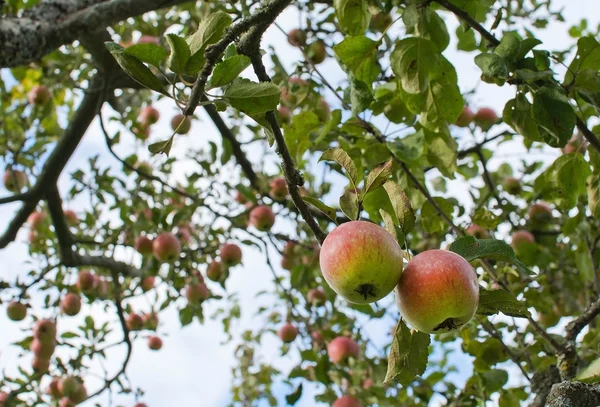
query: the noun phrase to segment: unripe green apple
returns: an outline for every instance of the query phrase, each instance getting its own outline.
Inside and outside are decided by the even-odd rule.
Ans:
[[[237,245],[232,243],[226,243],[221,247],[219,252],[222,264],[226,267],[232,267],[237,265],[241,263],[242,257],[242,252],[241,248]]]
[[[30,349],[34,354],[37,357],[41,359],[50,359],[55,351],[56,344],[55,340],[46,341],[42,341],[36,338],[34,338],[30,345]]]
[[[130,331],[137,331],[142,329],[144,324],[143,318],[138,314],[134,313],[130,313],[127,318],[126,323],[127,326]]]
[[[41,231],[46,224],[47,217],[45,213],[43,212],[38,211],[34,211],[29,216],[27,220],[28,223],[31,229],[35,231]]]
[[[318,41],[313,42],[307,46],[306,50],[307,58],[312,64],[320,64],[326,59],[327,55],[325,43],[321,40],[316,40]]]
[[[503,181],[503,189],[508,193],[512,195],[516,195],[520,193],[522,189],[521,186],[521,182],[517,178],[511,177],[506,177]]]
[[[301,29],[297,28],[289,31],[288,36],[288,41],[290,45],[298,47],[300,46],[304,46],[306,44],[307,36],[305,31]]]
[[[208,288],[204,282],[200,282],[198,283],[191,283],[187,284],[185,290],[185,294],[186,298],[189,303],[194,304],[200,303],[209,298],[210,292]]]
[[[40,106],[47,104],[51,99],[51,94],[47,87],[43,85],[38,85],[31,89],[27,96],[29,103],[33,105]]]
[[[142,289],[142,291],[147,292],[153,289],[155,285],[155,277],[153,276],[147,276],[142,279],[142,280],[140,285]]]
[[[223,274],[223,266],[220,261],[213,260],[208,266],[206,272],[206,274],[207,278],[213,281],[220,281],[221,277]]]
[[[542,226],[552,221],[553,216],[552,213],[552,209],[547,202],[540,201],[531,205],[528,210],[527,214],[531,223],[537,226]]]
[[[35,356],[32,362],[32,366],[34,373],[40,375],[45,374],[48,372],[50,364],[50,360],[48,359],[43,359]]]
[[[288,322],[285,324],[279,329],[278,334],[279,338],[285,343],[289,343],[293,342],[296,338],[298,334],[298,330],[295,326]]]
[[[336,228],[328,235],[323,244],[320,253],[320,262],[321,270],[325,279],[334,291],[350,302],[361,304],[374,302],[386,296],[392,291],[399,281],[403,266],[403,256],[401,248],[391,234],[376,224],[364,221],[353,221],[344,223]]]
[[[345,395],[340,398],[336,399],[332,405],[332,407],[363,407],[363,405],[355,398],[351,396],[347,395]]]
[[[148,339],[148,345],[149,349],[156,351],[160,350],[161,349],[163,344],[162,339],[156,336],[150,336]]]
[[[27,306],[20,302],[16,301],[12,301],[7,308],[7,315],[9,319],[16,322],[24,320],[27,314]]]
[[[23,171],[17,170],[13,170],[9,169],[4,173],[3,178],[3,182],[6,189],[11,192],[16,193],[20,192],[28,183],[28,178],[27,174]]]
[[[190,131],[191,127],[191,118],[182,114],[176,114],[172,119],[171,124],[172,130],[181,135],[186,134]]]
[[[148,105],[143,108],[140,113],[139,119],[143,126],[148,126],[157,123],[160,117],[159,111],[152,106]]]
[[[275,222],[275,216],[272,210],[269,206],[264,205],[260,205],[252,209],[250,213],[250,223],[258,230],[264,232],[270,231]]]
[[[76,405],[80,404],[88,398],[87,390],[84,384],[81,380],[82,379],[76,378],[79,382],[79,386],[78,387],[73,394],[71,394],[70,398],[72,402]]]
[[[387,13],[381,12],[371,16],[370,24],[369,25],[369,29],[374,32],[379,32],[383,33],[393,22],[392,16]]]
[[[481,108],[475,114],[473,118],[474,122],[483,130],[485,131],[489,130],[492,126],[498,122],[498,117],[495,111],[489,108]]]
[[[322,123],[328,122],[330,120],[331,116],[331,110],[329,105],[325,99],[321,98],[319,100],[314,107],[314,112]]]
[[[153,243],[151,239],[146,236],[141,235],[136,238],[134,245],[135,250],[141,254],[144,255],[149,255],[153,253]]]
[[[276,201],[282,201],[286,198],[288,193],[287,184],[285,178],[281,177],[277,177],[271,181],[269,194],[272,199]]]
[[[326,293],[321,289],[311,289],[307,294],[307,302],[311,305],[315,306],[319,306],[324,305],[327,299]]]
[[[67,293],[61,301],[60,304],[60,308],[63,313],[69,316],[75,316],[80,312],[81,308],[81,299],[79,295],[72,293]]]
[[[486,239],[490,237],[489,231],[480,226],[476,224],[471,224],[465,231],[466,234],[474,237],[478,239]]]
[[[333,339],[327,346],[327,351],[329,358],[332,362],[337,364],[345,362],[350,357],[357,359],[360,353],[360,349],[357,343],[352,339],[345,336],[340,336]]]
[[[33,337],[45,342],[48,341],[54,341],[56,336],[57,331],[56,324],[50,320],[46,320],[42,319],[43,320],[38,320],[34,326],[33,331]]]
[[[181,247],[179,240],[171,233],[166,232],[162,233],[155,238],[152,244],[153,252],[154,256],[158,261],[165,262],[174,262],[179,258]]]
[[[153,312],[149,313],[145,313],[142,318],[143,318],[143,322],[144,328],[150,330],[155,331],[158,327],[159,323],[159,319],[157,314]]]
[[[87,270],[83,270],[78,273],[78,279],[76,285],[80,292],[87,293],[85,294],[95,291],[97,284],[97,278],[91,271]]]
[[[396,290],[396,301],[402,317],[414,328],[425,333],[441,333],[456,329],[467,323],[474,315],[477,309],[479,301],[479,288],[476,274],[470,264],[462,257],[454,252],[436,249],[422,252],[409,261],[401,277]]]
[[[61,379],[58,385],[58,388],[61,394],[65,397],[71,397],[78,390],[81,385],[80,381],[76,377],[68,376]]]

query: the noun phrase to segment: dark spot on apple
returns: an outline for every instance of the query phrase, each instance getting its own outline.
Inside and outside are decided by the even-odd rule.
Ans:
[[[359,293],[366,300],[370,297],[376,297],[376,289],[375,285],[366,283],[368,284],[362,284],[354,291]]]
[[[461,323],[457,320],[453,318],[448,318],[436,327],[435,326],[434,331],[443,330],[451,330],[456,329],[463,325],[462,323]]]

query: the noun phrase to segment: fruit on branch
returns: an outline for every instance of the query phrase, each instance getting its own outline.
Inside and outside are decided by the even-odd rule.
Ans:
[[[109,297],[108,296],[110,288],[110,282],[104,278],[100,277],[97,278],[96,296],[101,299],[105,299]]]
[[[381,12],[371,16],[370,24],[369,25],[369,29],[374,32],[379,32],[383,33],[393,22],[392,16],[387,13]]]
[[[157,123],[160,117],[160,113],[157,109],[150,105],[143,107],[140,113],[139,119],[143,126],[147,127],[148,126]]]
[[[8,169],[3,176],[3,184],[7,190],[13,193],[18,193],[27,185],[28,181],[28,176],[24,171]]]
[[[56,344],[54,340],[48,341],[42,341],[34,337],[30,345],[30,349],[34,354],[37,357],[41,359],[50,359],[53,354],[55,350]]]
[[[589,144],[581,134],[577,133],[571,137],[567,143],[563,149],[562,147],[562,152],[566,154],[575,153],[579,153],[584,154],[589,146]]]
[[[27,220],[28,223],[31,229],[35,231],[41,231],[47,220],[47,215],[43,212],[38,211],[34,211],[29,216]]]
[[[5,392],[0,391],[0,407],[9,407],[4,405],[6,404],[3,404],[7,401],[9,394]]]
[[[220,280],[223,274],[223,266],[220,261],[214,260],[208,265],[206,272],[206,274],[207,278],[211,280],[216,282]]]
[[[414,257],[406,266],[396,290],[396,301],[402,317],[414,328],[425,333],[443,333],[459,328],[468,322],[474,315],[477,309],[479,300],[479,288],[476,274],[470,264],[461,256],[451,251],[435,249],[423,252]]]
[[[205,283],[201,282],[195,283],[188,283],[185,288],[185,294],[187,301],[191,304],[195,304],[200,303],[209,298],[210,292],[208,288]]]
[[[79,222],[77,214],[72,210],[65,210],[64,212],[64,216],[66,223],[70,226],[76,226]]]
[[[38,320],[34,326],[33,331],[33,337],[45,342],[48,341],[54,341],[56,336],[57,330],[56,325],[53,321],[42,319],[43,320]]]
[[[258,230],[264,232],[270,231],[275,222],[275,216],[270,206],[263,205],[259,205],[253,209],[250,213],[250,223]]]
[[[522,191],[521,184],[520,180],[516,178],[512,177],[506,177],[503,181],[502,185],[504,190],[508,193],[512,195],[516,195],[520,193]]]
[[[132,128],[132,132],[135,136],[138,139],[142,140],[146,140],[149,138],[150,134],[150,128],[146,126],[139,126],[137,125]]]
[[[489,108],[481,108],[474,115],[473,119],[476,125],[480,127],[484,131],[489,130],[493,125],[497,123],[499,119],[496,113],[493,109]]]
[[[60,308],[63,313],[69,316],[75,316],[80,312],[81,308],[81,299],[79,295],[72,293],[67,293],[61,301],[60,304]]]
[[[172,234],[167,232],[163,232],[155,238],[152,243],[152,247],[154,256],[158,261],[165,262],[172,262],[178,259],[180,254],[181,248],[179,240]]]
[[[313,42],[306,47],[306,54],[308,61],[314,64],[320,64],[326,59],[327,55],[325,43],[321,39]]]
[[[182,114],[177,114],[172,118],[171,123],[172,130],[181,135],[187,134],[191,128],[191,121],[190,117],[188,117]]]
[[[45,85],[39,85],[32,88],[29,92],[27,96],[29,103],[36,106],[42,106],[47,104],[51,99],[51,94],[49,90]]]
[[[345,395],[340,398],[336,399],[332,405],[332,407],[363,407],[363,406],[358,400],[351,396],[347,395]]]
[[[78,279],[76,285],[80,292],[88,294],[94,292],[97,286],[98,281],[96,276],[92,272],[88,270],[83,270],[78,273]]]
[[[337,364],[342,363],[346,361],[351,357],[356,359],[359,355],[360,349],[357,343],[352,339],[345,336],[340,336],[333,339],[327,346],[327,351],[329,358],[332,362]]]
[[[403,266],[403,256],[401,248],[391,234],[381,227],[373,223],[364,221],[352,221],[343,224],[334,229],[326,238],[320,251],[320,265],[323,276],[334,291],[351,302],[361,304],[374,302],[386,296],[392,291],[399,281]]]
[[[59,399],[62,396],[59,388],[59,384],[61,379],[54,377],[49,384],[45,392],[55,399]]]
[[[35,374],[45,374],[48,372],[50,364],[50,360],[48,359],[43,359],[35,356],[32,362],[32,367]]]
[[[326,293],[321,289],[318,288],[312,289],[307,293],[307,303],[313,306],[319,306],[324,305],[327,299]]]
[[[489,231],[480,226],[476,224],[471,224],[470,226],[466,228],[465,233],[478,239],[486,239],[490,237]]]
[[[65,397],[60,400],[59,407],[75,407],[75,403],[70,399],[66,397]]]
[[[518,230],[513,233],[511,240],[511,245],[517,255],[522,254],[526,247],[530,245],[535,244],[535,239],[533,235],[529,231],[525,230]]]
[[[371,378],[367,378],[362,382],[362,386],[361,387],[365,390],[366,390],[370,389],[373,385],[373,381]]]
[[[143,327],[146,329],[154,331],[158,328],[159,323],[159,319],[157,314],[153,312],[149,313],[145,313],[142,318],[143,318]]]
[[[137,44],[151,44],[160,45],[160,40],[158,37],[150,35],[142,35],[138,41],[137,40]]]
[[[235,198],[236,201],[241,204],[245,204],[249,202],[248,199],[241,191],[237,190]]]
[[[163,344],[162,339],[157,336],[150,336],[148,339],[148,345],[149,349],[156,351],[160,350],[161,349]]]
[[[298,47],[303,46],[306,44],[307,36],[306,32],[301,29],[297,28],[289,31],[288,36],[288,41],[290,45]]]
[[[281,88],[281,99],[282,103],[289,107],[293,107],[297,106],[304,101],[307,97],[309,93],[310,89],[309,90],[310,83],[302,78],[294,77],[290,77],[287,81],[286,85]]]
[[[296,338],[298,334],[298,330],[295,326],[288,322],[282,326],[277,333],[280,339],[285,343],[289,343],[293,342]]]
[[[141,254],[144,255],[148,255],[153,253],[153,243],[151,239],[146,236],[142,235],[136,238],[134,245],[135,250]]]
[[[269,194],[272,199],[276,201],[282,201],[286,198],[288,193],[287,184],[285,178],[281,177],[277,177],[271,181]]]
[[[319,331],[315,331],[311,333],[311,337],[315,342],[319,343],[323,342],[324,338],[322,333]]]
[[[292,121],[292,113],[288,107],[284,106],[280,106],[278,109],[279,115],[282,123],[290,125]]]
[[[237,265],[241,263],[242,257],[242,252],[241,248],[237,245],[233,243],[225,243],[220,249],[219,253],[221,260],[222,264],[226,267],[232,267]]]
[[[192,235],[191,230],[189,227],[185,227],[181,226],[180,228],[179,226],[175,234],[175,235],[179,240],[182,245],[188,245],[191,241]]]
[[[536,226],[542,226],[547,224],[552,221],[553,216],[552,213],[552,209],[548,203],[541,201],[531,205],[528,210],[527,214],[530,222]]]
[[[81,386],[81,382],[76,378],[71,376],[68,376],[61,379],[58,384],[58,389],[61,394],[65,397],[69,398],[76,393],[80,386]]]
[[[77,389],[70,397],[71,401],[77,405],[81,403],[87,399],[88,397],[87,390],[83,382],[80,381],[80,379],[76,379],[81,383]]]
[[[329,121],[331,117],[331,110],[329,105],[325,99],[321,98],[320,98],[318,102],[316,104],[313,110],[314,112],[322,123],[325,123]]]
[[[10,320],[15,322],[24,320],[27,314],[27,306],[20,302],[16,301],[12,301],[7,308],[7,316]]]
[[[468,106],[464,106],[462,111],[455,123],[456,126],[461,127],[467,127],[473,122],[475,114],[473,112]]]
[[[142,317],[138,314],[134,313],[130,313],[127,318],[126,321],[127,328],[131,331],[137,331],[142,329],[144,325],[144,321]]]

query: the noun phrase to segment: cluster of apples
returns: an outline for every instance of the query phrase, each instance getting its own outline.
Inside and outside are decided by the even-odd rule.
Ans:
[[[475,113],[466,105],[455,123],[456,126],[461,127],[468,127],[472,123],[474,123],[484,131],[488,130],[494,125],[498,123],[499,117],[493,109],[485,107],[480,109]]]
[[[47,393],[51,395],[54,399],[59,400],[58,407],[73,407],[85,401],[88,397],[86,388],[83,382],[79,377],[67,376],[63,378],[53,378],[47,389]]]
[[[331,109],[327,101],[312,90],[311,82],[298,77],[291,77],[286,81],[285,85],[281,87],[281,100],[282,104],[278,109],[281,120],[288,125],[291,122],[293,110],[297,108],[305,107],[314,112],[322,123],[328,122],[331,117]]]
[[[125,321],[128,330],[132,332],[145,330],[156,331],[159,324],[159,319],[157,314],[153,312],[139,314],[134,312],[130,312]],[[155,335],[148,336],[148,348],[155,351],[160,350],[162,347],[163,343],[161,338]]]
[[[191,231],[187,228],[180,228],[177,233],[177,235],[169,232],[164,232],[159,234],[153,239],[152,239],[146,235],[139,235],[134,242],[134,247],[136,251],[144,256],[153,255],[157,261],[171,263],[178,259],[182,248],[181,242],[187,240],[188,242],[191,237]]]
[[[141,109],[138,119],[137,125],[133,127],[133,132],[139,139],[146,140],[150,134],[150,128],[153,124],[157,123],[160,117],[159,111],[151,105],[148,105]],[[171,120],[171,129],[177,134],[183,135],[189,133],[192,123],[191,118],[182,114],[176,114]]]
[[[35,373],[42,375],[48,372],[51,359],[56,347],[56,338],[57,330],[56,325],[52,320],[42,319],[36,322],[33,331],[33,339],[30,345],[30,350],[34,353],[34,358],[32,362],[32,366]]]
[[[323,40],[317,39],[307,44],[308,37],[306,31],[298,28],[291,30],[288,34],[288,42],[293,46],[302,48],[308,61],[312,64],[320,64],[326,59],[327,55],[326,46]]]
[[[48,229],[48,217],[45,211],[35,210],[28,216],[27,223],[29,226],[29,235],[28,239],[30,244],[34,244],[39,241],[41,235],[42,237]],[[73,227],[78,225],[79,221],[78,215],[72,210],[65,210],[63,215],[68,226]]]
[[[364,221],[352,221],[340,225],[329,234],[323,243],[320,254],[320,265],[323,276],[334,291],[352,303],[364,304],[376,301],[386,296],[395,289],[397,305],[403,318],[414,328],[424,333],[442,333],[458,328],[468,322],[476,312],[479,299],[479,288],[476,274],[470,264],[458,254],[444,250],[427,250],[412,258],[403,270],[404,257],[402,250],[391,234],[381,227],[373,223]]]

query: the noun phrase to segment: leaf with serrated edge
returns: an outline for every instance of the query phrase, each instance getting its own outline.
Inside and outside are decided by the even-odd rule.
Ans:
[[[171,50],[168,61],[168,66],[170,70],[178,74],[181,74],[185,72],[187,63],[191,55],[189,47],[185,39],[180,37],[175,34],[167,34],[167,40]]]
[[[477,314],[482,315],[493,315],[500,312],[508,316],[525,318],[530,315],[530,314],[525,303],[518,300],[509,292],[501,289],[497,290],[486,290],[480,287],[479,300],[479,304]]]
[[[280,99],[280,88],[275,84],[268,82],[257,83],[243,78],[238,78],[224,89],[223,96],[229,102],[231,106],[249,115],[257,115],[271,111],[276,109]]]
[[[308,196],[301,198],[306,202],[313,206],[324,214],[335,223],[337,223],[337,215],[336,210],[328,206],[316,198]]]
[[[339,164],[346,170],[346,174],[352,183],[354,188],[356,188],[356,183],[358,175],[358,172],[355,164],[351,158],[343,149],[339,148],[332,148],[325,151],[319,160],[319,162],[324,160],[329,161],[333,161]]]
[[[123,53],[134,57],[143,62],[148,63],[156,67],[160,67],[161,63],[168,55],[167,50],[160,46],[155,44],[151,44],[136,44],[128,47],[124,49]]]
[[[399,184],[393,181],[386,181],[383,185],[389,197],[399,222],[399,225],[403,233],[406,235],[413,229],[416,218],[409,199],[404,191]]]
[[[354,220],[358,220],[359,210],[359,203],[358,196],[353,189],[347,189],[344,193],[340,198],[339,203],[342,211],[349,219]]]
[[[388,368],[384,383],[388,383],[395,378],[403,385],[409,384],[416,376],[421,375],[425,372],[427,364],[429,351],[430,335],[416,331],[411,332],[402,319],[401,319],[396,327],[388,358]]]
[[[369,173],[365,182],[365,189],[363,193],[363,197],[369,192],[378,188],[384,184],[388,179],[391,175],[392,169],[392,161],[391,159],[386,162],[382,163],[377,166]]]
[[[382,217],[384,223],[384,227],[392,236],[396,241],[398,241],[396,229],[393,217],[389,213],[382,209],[379,210],[379,211]]]

